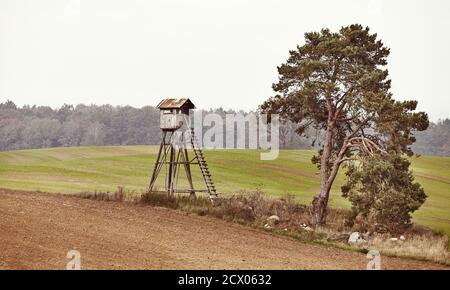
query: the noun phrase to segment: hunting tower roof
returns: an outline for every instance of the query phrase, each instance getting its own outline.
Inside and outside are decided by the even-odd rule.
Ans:
[[[160,109],[195,109],[195,105],[188,98],[184,98],[178,99],[171,98],[169,99],[164,99],[156,106]]]

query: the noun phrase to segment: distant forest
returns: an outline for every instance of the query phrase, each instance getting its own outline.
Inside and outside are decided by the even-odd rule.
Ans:
[[[159,144],[161,136],[159,125],[159,112],[157,108],[150,106],[135,108],[129,106],[93,105],[65,105],[56,109],[46,106],[29,106],[17,107],[11,100],[0,104],[0,151],[52,147],[119,145],[152,145]],[[437,155],[450,156],[450,119],[446,119],[437,123],[431,123],[428,130],[416,134],[417,141],[413,147],[416,153],[424,155]],[[321,138],[311,131],[309,137],[301,137],[295,132],[296,128],[295,124],[287,123],[280,128],[280,147],[288,148],[311,149],[320,144],[320,140],[313,147],[312,140]],[[237,112],[230,110],[217,109],[209,111],[223,115]]]

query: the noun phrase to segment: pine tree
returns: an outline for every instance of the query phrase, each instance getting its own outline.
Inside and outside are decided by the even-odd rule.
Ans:
[[[272,86],[277,95],[270,98],[260,107],[261,111],[268,113],[278,113],[283,118],[298,124],[300,134],[311,127],[324,132],[324,139],[320,151],[312,160],[320,168],[320,191],[313,201],[315,216],[315,223],[319,225],[326,223],[326,211],[331,187],[342,164],[357,157],[358,154],[372,155],[378,152],[400,152],[412,155],[410,146],[415,140],[412,134],[414,130],[425,130],[428,126],[428,117],[424,112],[415,113],[417,101],[400,102],[393,100],[390,90],[391,82],[388,78],[388,72],[385,68],[390,51],[377,38],[377,34],[371,34],[368,28],[364,28],[360,25],[350,25],[335,33],[327,29],[305,34],[305,44],[290,52],[287,62],[278,67],[279,81]]]

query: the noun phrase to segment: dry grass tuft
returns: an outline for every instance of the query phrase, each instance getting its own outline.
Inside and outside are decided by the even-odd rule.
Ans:
[[[175,209],[177,208],[177,205],[176,198],[171,198],[165,193],[156,192],[152,192],[150,193],[145,193],[140,196],[139,203],[156,206],[165,207]]]
[[[450,256],[447,249],[448,245],[448,238],[446,235],[434,234],[427,234],[423,235],[407,235],[404,241],[399,240],[395,241],[391,241],[387,236],[375,236],[375,238],[368,243],[367,248],[376,249],[385,255],[410,257],[427,260],[440,263],[450,264]]]
[[[90,192],[83,192],[78,194],[77,196],[86,199],[96,200],[103,201],[115,201],[119,202],[128,201],[137,201],[139,198],[137,193],[133,191],[134,192],[124,191],[126,190],[122,187],[118,187],[118,189],[114,192],[96,192],[98,191]]]

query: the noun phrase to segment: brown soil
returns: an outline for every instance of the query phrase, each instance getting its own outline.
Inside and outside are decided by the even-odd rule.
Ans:
[[[0,269],[65,269],[67,262],[66,253],[73,248],[81,253],[81,268],[86,269],[365,269],[367,262],[366,255],[359,253],[314,245],[306,244],[287,238],[276,236],[220,220],[172,210],[128,203],[93,201],[68,196],[6,190],[0,189]],[[449,269],[445,266],[408,259],[382,257],[381,265],[383,269]]]

